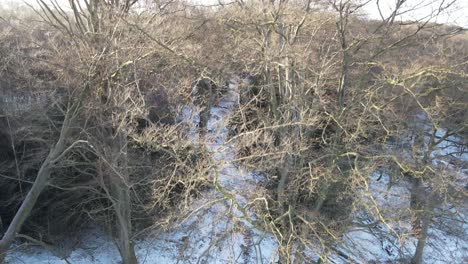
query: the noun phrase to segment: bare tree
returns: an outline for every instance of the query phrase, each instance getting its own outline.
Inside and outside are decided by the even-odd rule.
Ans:
[[[7,229],[0,242],[0,262],[2,262],[5,256],[7,251],[16,237],[24,222],[29,215],[38,199],[39,196],[46,187],[49,182],[51,174],[56,164],[75,146],[81,143],[80,141],[76,141],[70,144],[68,140],[74,125],[75,120],[78,115],[82,105],[84,97],[89,89],[89,85],[82,88],[82,92],[77,96],[77,100],[69,104],[61,130],[59,139],[51,149],[48,156],[42,164],[35,181]]]

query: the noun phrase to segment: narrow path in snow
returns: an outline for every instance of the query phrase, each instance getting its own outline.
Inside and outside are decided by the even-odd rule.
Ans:
[[[212,162],[211,175],[218,188],[205,191],[193,205],[189,213],[181,223],[175,223],[172,231],[161,233],[154,233],[137,242],[135,248],[140,263],[153,264],[186,263],[253,263],[273,263],[277,258],[277,243],[271,234],[265,233],[253,227],[247,219],[255,219],[255,215],[249,210],[247,204],[254,199],[255,192],[261,177],[253,172],[245,171],[235,164],[236,150],[234,145],[227,140],[229,132],[228,126],[229,120],[239,101],[239,85],[246,80],[233,78],[230,83],[227,91],[218,103],[211,110],[211,116],[208,122],[206,139],[206,147],[211,154]],[[7,264],[33,263],[38,264],[98,264],[120,264],[120,255],[112,239],[99,229],[83,230],[83,238],[72,238],[64,244],[73,244],[76,240],[81,242],[71,253],[56,247],[53,252],[37,247],[18,248],[11,251],[7,257]],[[401,245],[382,227],[377,226],[374,230],[366,229],[350,230],[343,237],[342,250],[356,257],[353,261],[360,264],[362,260],[377,260],[381,262],[396,262],[399,256],[396,251],[402,250],[412,254],[414,241],[407,241],[406,245]],[[425,260],[429,263],[443,263],[451,258],[453,264],[466,259],[467,239],[460,239],[457,235],[451,236],[432,228],[430,232],[431,241],[425,251]],[[405,182],[396,183],[389,191],[385,177],[380,181],[371,174],[369,183],[371,192],[382,208],[404,208],[409,202],[409,196]],[[199,119],[194,108],[186,107],[181,114],[181,121],[193,124],[198,124]],[[330,261],[334,263],[350,263],[345,260],[336,255],[330,254]],[[462,214],[463,223],[460,228],[462,233],[467,233],[466,217]],[[466,166],[461,167],[462,184],[466,184]],[[193,140],[199,140],[196,127],[190,135]],[[388,237],[377,236],[372,232],[384,232]],[[454,152],[444,144],[443,151]],[[66,256],[66,260],[62,259],[58,255]],[[466,157],[459,158],[466,162]]]
[[[176,241],[183,241],[183,246],[175,246],[168,251],[173,251],[177,248],[178,257],[171,260],[169,255],[166,263],[176,262],[176,258],[181,263],[271,263],[276,257],[276,243],[272,237],[254,228],[246,218],[251,219],[256,217],[244,207],[249,200],[248,195],[254,192],[260,177],[254,173],[244,171],[234,164],[236,153],[235,147],[227,142],[229,132],[228,125],[231,113],[238,104],[239,98],[238,90],[240,83],[246,81],[233,79],[230,83],[227,91],[216,106],[212,107],[207,127],[206,144],[207,150],[211,153],[213,166],[211,171],[213,179],[218,188],[214,190],[207,191],[199,201],[195,203],[194,209],[203,208],[195,213],[174,233],[166,235]]]
[[[244,214],[249,214],[248,218],[255,217],[248,209],[238,209],[236,205],[244,208],[249,200],[248,193],[253,194],[260,177],[254,173],[244,171],[233,163],[236,155],[235,146],[226,143],[229,134],[228,123],[234,108],[238,106],[239,98],[239,85],[246,80],[233,78],[230,82],[227,91],[216,105],[211,108],[209,121],[207,126],[206,143],[207,150],[211,153],[212,161],[211,175],[218,188],[209,190],[203,193],[198,201],[193,204],[191,211],[182,223],[177,223],[169,233],[155,233],[142,240],[136,242],[135,248],[139,263],[155,264],[184,263],[270,263],[276,259],[277,244],[270,234],[265,234],[255,228],[245,219]],[[50,264],[67,263],[79,264],[100,263],[107,264],[120,263],[120,256],[116,247],[111,238],[98,229],[86,230],[80,245],[70,253],[66,254],[66,260],[59,258],[57,252],[53,253],[44,249],[14,250],[7,256],[7,263],[13,264],[20,263]],[[199,119],[194,108],[186,107],[181,114],[182,122],[197,124]],[[192,138],[198,140],[197,130],[193,129]]]

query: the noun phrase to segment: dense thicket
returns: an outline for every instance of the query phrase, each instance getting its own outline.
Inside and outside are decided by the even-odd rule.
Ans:
[[[348,228],[366,211],[374,224],[410,220],[413,228],[397,231],[418,237],[418,247],[411,261],[420,264],[429,222],[451,215],[436,211],[449,203],[463,208],[466,191],[453,167],[438,164],[435,159],[455,164],[462,153],[441,154],[435,151],[445,139],[454,136],[466,145],[467,126],[468,38],[466,30],[422,21],[397,23],[394,14],[380,22],[358,16],[361,6],[352,1],[329,1],[326,8],[305,8],[296,1],[243,1],[214,9],[189,7],[178,1],[168,1],[143,11],[91,1],[97,5],[70,14],[42,2],[42,9],[21,18],[5,16],[0,21],[0,87],[2,94],[0,105],[0,232],[9,226],[44,164],[59,145],[63,145],[50,163],[50,174],[21,231],[50,243],[91,223],[105,224],[120,239],[119,248],[126,264],[134,261],[124,247],[130,247],[133,234],[149,227],[167,226],[173,217],[184,210],[203,188],[210,188],[208,155],[203,144],[189,140],[190,127],[176,121],[182,107],[190,102],[191,87],[200,80],[209,80],[213,86],[221,87],[234,75],[249,78],[254,86],[240,86],[240,107],[230,121],[231,139],[238,148],[238,164],[264,172],[268,179],[253,204],[259,219],[255,224],[274,233],[280,245],[280,262],[311,261],[305,252],[314,248],[323,261]],[[369,176],[376,172],[389,174],[391,181],[405,181],[411,194],[410,210],[380,208],[369,190]]]

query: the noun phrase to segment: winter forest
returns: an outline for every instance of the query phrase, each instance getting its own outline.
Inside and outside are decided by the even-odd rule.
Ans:
[[[468,263],[468,23],[455,24],[455,12],[468,14],[465,0],[34,0],[0,7],[0,264],[156,264],[189,263],[220,264],[409,263]]]

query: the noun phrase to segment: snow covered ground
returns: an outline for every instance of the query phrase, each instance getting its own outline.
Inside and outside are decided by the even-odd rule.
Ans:
[[[277,243],[273,236],[254,227],[252,220],[255,216],[248,208],[248,203],[253,200],[258,184],[262,179],[261,175],[241,169],[234,162],[236,151],[233,143],[227,143],[229,118],[238,101],[238,85],[242,80],[232,79],[228,91],[216,106],[212,107],[206,139],[206,147],[212,154],[212,176],[217,188],[206,191],[198,201],[193,204],[191,212],[182,222],[174,224],[172,231],[151,234],[137,241],[135,247],[139,262],[148,264],[171,263],[274,263],[277,259]],[[397,219],[383,223],[371,224],[378,220],[370,212],[373,204],[369,199],[369,211],[364,210],[356,214],[356,227],[351,228],[336,247],[341,253],[348,255],[350,259],[345,259],[338,254],[331,253],[328,260],[333,263],[397,263],[402,261],[402,257],[411,256],[415,249],[416,238],[408,235],[410,228],[408,219]],[[51,251],[40,247],[26,247],[16,244],[7,257],[7,263],[12,264],[26,263],[43,264],[75,263],[79,264],[98,263],[120,263],[120,255],[111,238],[99,228],[92,228],[83,231],[82,237],[75,238],[77,245],[70,251],[58,248]],[[424,254],[424,263],[468,263],[468,228],[466,212],[457,211],[453,208],[442,208],[452,213],[450,220],[434,221],[430,227],[428,241]],[[400,214],[409,208],[409,198],[408,183],[403,179],[391,182],[388,174],[375,173],[369,177],[369,190],[363,190],[364,199],[371,197],[377,207],[389,216],[396,212]],[[445,154],[459,151],[459,146],[452,144],[459,139],[450,136],[434,153],[435,163],[455,168],[449,161],[441,158]],[[182,110],[181,121],[197,125],[199,118],[194,107],[187,107]],[[466,184],[466,164],[459,167],[460,184]],[[193,128],[191,136],[194,140],[199,140],[197,130]],[[463,162],[467,162],[466,154],[456,158]],[[443,135],[442,130],[437,135]]]
[[[369,210],[361,212],[356,217],[356,222],[364,225],[379,221],[376,216],[368,212],[378,208],[381,214],[393,220],[365,227],[354,227],[343,237],[343,244],[338,246],[342,250],[354,258],[357,263],[361,260],[373,261],[377,263],[398,263],[411,258],[416,248],[417,241],[415,237],[410,235],[411,229],[409,212],[410,204],[410,193],[408,187],[412,185],[405,179],[392,179],[386,172],[377,172],[369,177],[368,190],[363,190],[362,195],[369,199]],[[428,232],[427,243],[424,249],[423,259],[424,263],[468,263],[468,207],[462,205],[457,207],[448,203],[440,203],[435,209]],[[468,155],[465,151],[466,146],[459,137],[451,135],[435,147],[431,157],[432,164],[442,178],[451,175],[458,189],[465,190],[468,185]],[[447,131],[439,128],[436,132],[436,138],[444,137]],[[430,136],[426,136],[425,140],[429,141]],[[426,127],[431,132],[432,127]]]
[[[237,90],[240,80],[233,79],[229,85],[228,91],[216,106],[211,109],[211,116],[208,122],[208,132],[206,138],[206,147],[212,154],[212,177],[217,183],[219,190],[207,190],[200,200],[193,205],[192,212],[184,221],[174,226],[173,231],[165,233],[156,233],[136,242],[136,252],[140,263],[156,264],[165,263],[272,263],[276,258],[276,242],[272,236],[257,229],[247,220],[256,218],[246,207],[248,201],[253,198],[246,195],[255,193],[256,186],[261,177],[257,174],[249,172],[237,167],[233,162],[236,155],[234,146],[226,143],[229,131],[227,127],[230,114],[238,102],[238,94]],[[110,237],[97,228],[84,231],[83,237],[78,239],[80,243],[75,249],[70,252],[49,251],[38,247],[13,249],[7,257],[7,263],[13,264],[26,263],[48,264],[71,263],[83,264],[88,263],[120,263],[120,258],[118,250]],[[197,123],[199,119],[194,108],[187,107],[183,109],[181,116],[184,122]],[[192,135],[194,140],[200,140],[194,129]]]
[[[343,237],[343,244],[338,246],[343,251],[348,253],[356,262],[360,260],[375,261],[375,263],[397,263],[402,262],[402,258],[409,259],[415,251],[417,241],[414,236],[410,236],[411,227],[409,217],[402,218],[366,227],[354,227]],[[447,219],[442,220],[434,218],[428,232],[427,244],[425,248],[423,257],[424,263],[467,263],[468,257],[468,226],[466,212],[452,210]],[[393,211],[395,216],[404,214],[410,207],[410,194],[407,187],[408,183],[403,180],[398,181],[389,189],[389,176],[375,173],[369,180],[370,191],[380,210],[388,210],[387,214],[391,219]],[[370,224],[378,220],[370,214],[362,211],[360,224]],[[338,261],[336,263],[347,263]],[[442,209],[449,210],[447,207]]]

